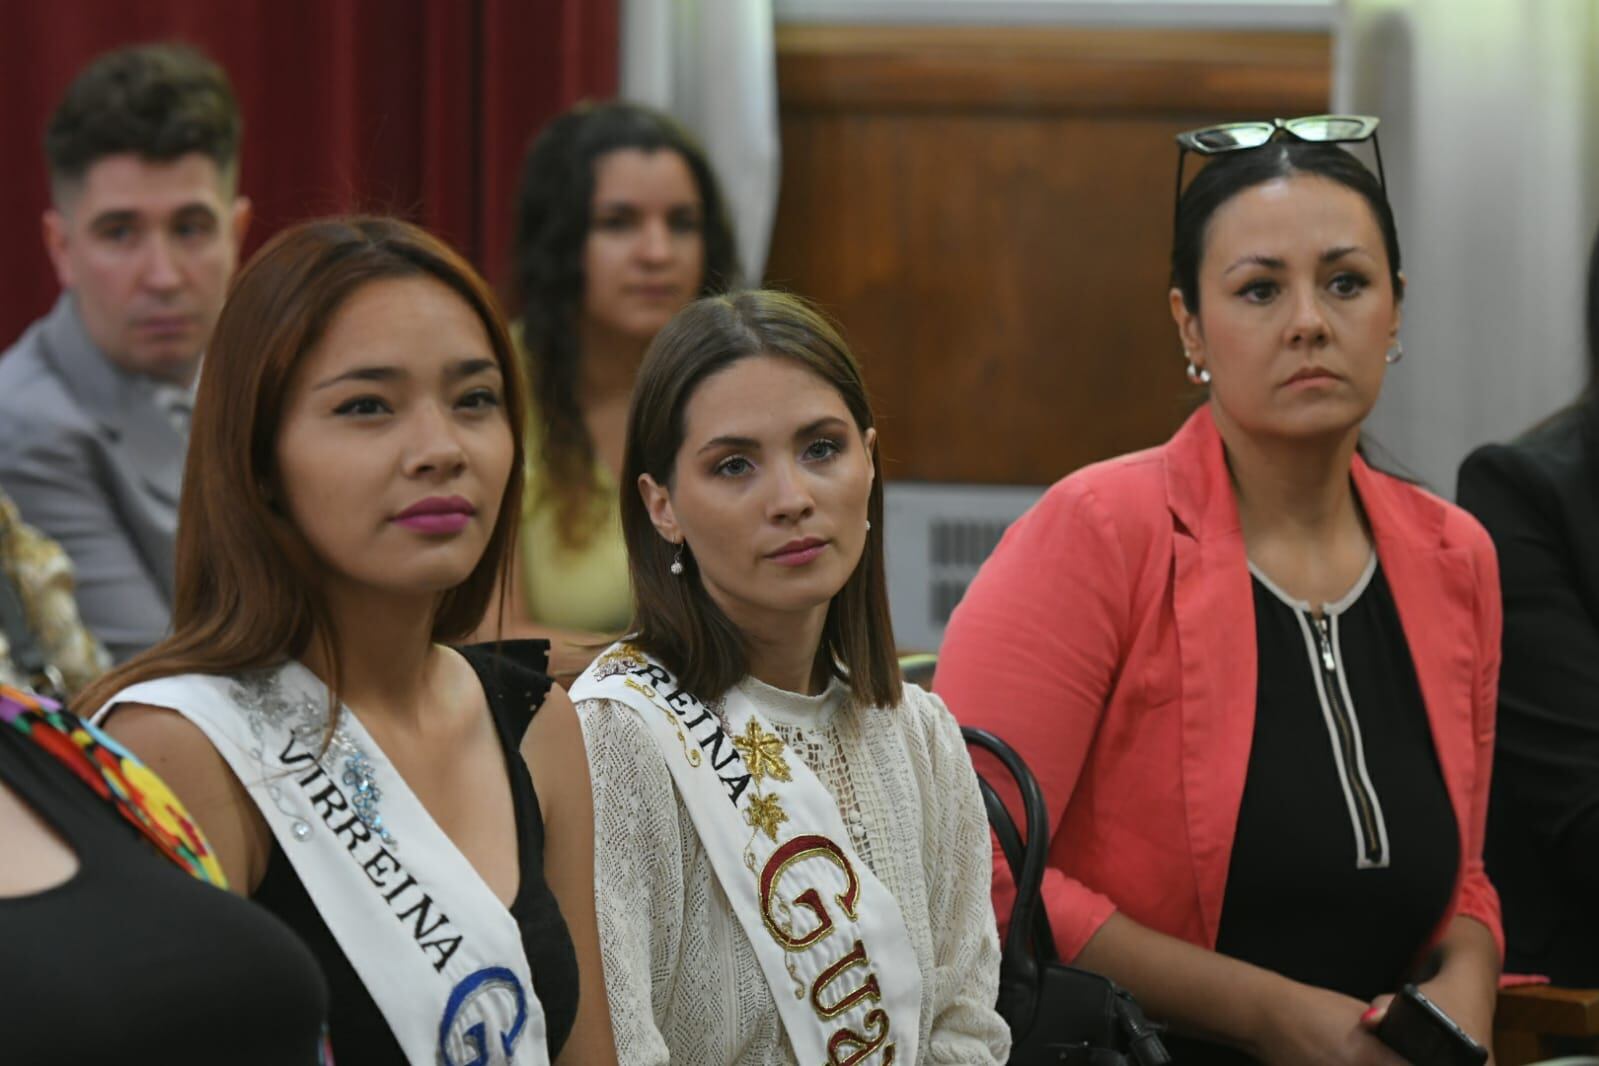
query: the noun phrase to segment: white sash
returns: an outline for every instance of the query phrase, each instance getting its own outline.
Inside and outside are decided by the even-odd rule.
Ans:
[[[573,700],[608,699],[625,704],[637,712],[658,743],[720,883],[759,960],[798,1061],[807,1066],[851,1066],[860,1062],[916,1064],[921,1002],[921,972],[896,900],[853,850],[834,798],[810,769],[784,743],[747,697],[730,689],[721,708],[726,725],[696,697],[681,688],[668,670],[631,645],[619,642],[598,658],[570,689]]]
[[[545,1024],[515,919],[432,818],[353,713],[343,707],[333,742],[321,756],[329,691],[306,667],[294,662],[239,677],[188,675],[137,684],[121,691],[95,717],[119,703],[134,702],[175,709],[203,731],[254,800],[308,893],[411,1062],[456,1066],[548,1066]]]

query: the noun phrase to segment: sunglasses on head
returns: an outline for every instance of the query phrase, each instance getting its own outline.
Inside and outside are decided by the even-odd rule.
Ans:
[[[1380,120],[1375,116],[1326,114],[1294,118],[1228,123],[1196,129],[1176,134],[1179,151],[1174,211],[1174,228],[1183,191],[1182,177],[1186,155],[1190,152],[1206,156],[1260,148],[1282,135],[1306,142],[1332,144],[1371,141],[1376,162],[1379,183],[1386,195],[1386,182],[1376,133]]]

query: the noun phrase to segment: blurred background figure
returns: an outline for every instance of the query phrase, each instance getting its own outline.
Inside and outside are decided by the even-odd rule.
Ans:
[[[1504,660],[1500,679],[1497,748],[1487,846],[1487,865],[1503,900],[1509,971],[1544,974],[1564,986],[1599,987],[1599,808],[1599,406],[1599,242],[1595,240],[1587,277],[1588,385],[1576,399],[1507,445],[1487,445],[1472,453],[1460,468],[1458,498],[1486,526],[1498,549],[1504,604]]]
[[[24,522],[13,503],[0,492],[0,650],[0,683],[61,699],[70,697],[111,665],[104,647],[83,625],[75,599],[72,565],[60,546]]]
[[[51,119],[44,142],[51,182],[51,206],[43,214],[44,239],[62,291],[53,309],[0,357],[0,483],[29,522],[60,542],[77,568],[79,607],[86,623],[120,660],[154,644],[167,630],[173,595],[173,544],[195,377],[251,219],[249,201],[237,195],[240,117],[224,71],[199,52],[179,46],[151,45],[115,51],[97,59],[75,79]]]
[[[553,121],[532,144],[518,197],[514,266],[518,336],[527,359],[533,399],[529,438],[528,485],[512,595],[505,607],[509,634],[552,637],[555,675],[575,673],[630,622],[631,600],[618,509],[618,485],[627,408],[637,367],[656,332],[691,300],[737,281],[736,250],[718,184],[702,151],[682,127],[664,114],[636,105],[619,102],[581,106]],[[497,626],[500,612],[492,607],[486,625]]]

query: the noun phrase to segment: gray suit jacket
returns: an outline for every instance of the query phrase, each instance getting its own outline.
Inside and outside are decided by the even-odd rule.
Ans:
[[[63,545],[77,571],[77,599],[83,621],[119,662],[152,645],[168,631],[174,583],[174,543],[186,441],[157,403],[152,381],[117,368],[95,347],[86,334],[70,294],[64,293],[50,313],[32,325],[0,359],[0,487],[12,497],[26,520]]]

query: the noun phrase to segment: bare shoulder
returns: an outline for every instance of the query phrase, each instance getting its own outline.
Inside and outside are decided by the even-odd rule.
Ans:
[[[563,687],[555,683],[550,689],[523,737],[520,747],[521,753],[528,766],[546,823],[572,806],[571,797],[580,790],[582,799],[588,799],[590,785],[582,732],[573,703]]]
[[[220,753],[198,726],[174,709],[139,703],[121,703],[112,708],[100,724],[104,730],[127,747],[168,785],[205,832],[235,892],[250,895],[265,871],[270,832],[256,807]]]
[[[581,730],[573,702],[564,688],[558,684],[552,684],[523,737],[521,747],[523,755],[531,762],[537,753],[546,753],[552,748],[570,753],[573,743],[581,751],[582,739]]]
[[[189,799],[183,785],[231,781],[233,776],[224,759],[201,729],[178,711],[171,708],[139,703],[120,703],[109,710],[100,724],[106,731],[125,745],[177,791],[187,805]]]

